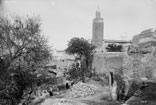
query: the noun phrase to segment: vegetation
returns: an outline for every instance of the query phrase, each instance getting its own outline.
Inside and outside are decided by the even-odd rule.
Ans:
[[[83,38],[79,38],[75,37],[71,39],[68,44],[68,48],[66,49],[66,53],[76,55],[80,58],[81,62],[80,67],[80,73],[76,73],[80,75],[81,74],[83,78],[85,75],[89,75],[88,74],[91,70],[92,61],[93,57],[93,51],[95,47],[86,40]],[[77,69],[72,67],[73,70],[76,71],[73,69]],[[72,71],[71,69],[70,71]]]
[[[122,45],[110,44],[108,44],[108,46],[106,48],[107,51],[112,52],[122,52],[123,48],[122,49]]]
[[[67,71],[68,78],[66,79],[73,80],[78,80],[80,78],[81,74],[79,73],[81,73],[79,68],[75,66],[77,65],[73,64],[71,68],[70,67],[68,73]]]
[[[94,46],[88,42],[88,41],[83,38],[79,38],[75,37],[71,39],[68,44],[68,48],[66,49],[66,53],[71,54],[75,55],[74,54],[78,55],[81,60],[81,64],[82,66],[86,66],[87,69],[90,65],[91,66],[92,61],[93,51],[95,47],[96,46]]]
[[[0,69],[0,73],[1,71],[0,78],[0,104],[3,105],[17,105],[20,101],[20,100],[26,96],[23,95],[31,95],[32,92],[35,86],[39,85],[45,82],[50,82],[48,78],[45,78],[48,76],[39,76],[38,70],[39,71],[44,70],[44,65],[45,65],[50,61],[52,57],[51,53],[50,48],[47,44],[47,41],[41,33],[40,24],[41,26],[40,19],[36,17],[28,17],[24,19],[22,19],[19,17],[15,17],[10,19],[5,17],[0,17]]]

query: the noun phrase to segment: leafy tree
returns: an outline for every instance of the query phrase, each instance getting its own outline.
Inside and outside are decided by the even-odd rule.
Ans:
[[[66,53],[76,55],[81,59],[81,70],[80,68],[81,72],[82,70],[81,75],[87,74],[88,71],[89,73],[89,69],[91,69],[93,55],[93,51],[95,47],[96,46],[94,46],[88,42],[88,41],[83,38],[81,38],[75,37],[71,39],[68,44],[68,48],[66,49]]]
[[[0,39],[1,47],[0,45],[1,50],[1,54],[0,58],[6,61],[7,65],[6,65],[8,68],[14,66],[19,63],[21,64],[19,65],[25,65],[24,63],[29,66],[31,67],[35,66],[36,68],[37,66],[48,62],[51,58],[50,48],[47,44],[47,40],[45,39],[43,35],[39,35],[41,34],[40,26],[40,22],[38,18],[30,18],[28,17],[27,19],[23,20],[21,18],[17,18],[11,21],[11,20],[3,18],[0,18],[0,23],[1,23],[0,27],[0,31],[1,35],[0,34]],[[38,65],[36,66],[34,64],[34,63]]]
[[[122,48],[123,50],[122,45],[111,44],[107,44],[109,45],[105,48],[110,52],[122,52]]]
[[[1,105],[8,105],[6,104],[12,105],[16,105],[20,101],[24,94],[24,90],[30,88],[32,92],[34,86],[39,82],[36,82],[40,79],[37,75],[37,71],[41,69],[43,70],[44,66],[45,65],[50,61],[52,57],[50,48],[47,43],[47,41],[42,34],[41,31],[40,24],[41,26],[40,19],[36,17],[35,18],[31,17],[26,17],[28,18],[23,19],[19,17],[15,17],[10,19],[5,17],[0,17],[0,73],[1,71],[0,78],[0,96],[2,96],[0,102]],[[11,100],[12,101],[7,101],[7,100]]]
[[[84,59],[82,60],[86,60],[83,62],[87,65],[85,66],[88,67],[90,66],[93,53],[93,51],[95,47],[96,46],[94,46],[88,42],[88,41],[83,38],[81,38],[75,37],[71,39],[68,44],[68,48],[66,49],[66,53],[71,54],[75,55],[74,54],[78,55],[81,60]]]

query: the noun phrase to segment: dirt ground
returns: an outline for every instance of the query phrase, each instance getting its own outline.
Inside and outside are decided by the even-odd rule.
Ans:
[[[88,84],[96,86],[97,88],[98,93],[92,96],[90,96],[83,98],[69,98],[68,95],[70,91],[70,89],[66,91],[66,92],[63,96],[65,100],[66,98],[68,102],[69,99],[69,103],[67,102],[68,104],[69,105],[121,105],[120,103],[110,100],[109,95],[110,97],[110,92],[108,87],[106,86],[104,86],[104,87],[99,84],[98,83],[94,81],[91,81],[86,84]],[[44,99],[46,100],[39,105],[57,105],[57,101],[55,101],[55,100],[59,99],[55,97],[51,97],[47,99]],[[67,104],[63,103],[65,104],[58,104],[61,105],[67,105]]]

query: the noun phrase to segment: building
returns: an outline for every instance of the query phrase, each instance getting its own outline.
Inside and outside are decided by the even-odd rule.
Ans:
[[[92,37],[92,41],[91,43],[96,46],[95,50],[94,51],[94,55],[93,59],[92,68],[98,73],[104,73],[108,72],[108,68],[110,72],[111,71],[114,71],[116,69],[120,69],[122,66],[124,61],[124,57],[128,56],[127,55],[127,52],[126,52],[128,48],[129,45],[131,45],[131,41],[123,40],[110,40],[104,39],[104,22],[102,16],[101,18],[101,13],[98,9],[98,11],[96,11],[96,16],[93,20]],[[108,52],[107,53],[106,48],[109,44],[113,44],[122,45],[123,49],[123,52]]]
[[[146,44],[146,47],[149,46],[152,46],[150,45],[156,42],[156,29],[154,32],[153,29],[148,29],[143,31],[139,34],[134,36],[132,40],[134,46],[136,47],[140,47],[144,46],[144,48]]]
[[[123,49],[123,51],[127,51],[128,47],[128,46],[132,44],[130,40],[114,40],[104,39],[104,23],[103,19],[104,20],[101,16],[101,12],[99,11],[100,10],[96,11],[96,16],[93,20],[92,29],[92,39],[91,43],[95,46],[96,46],[96,52],[101,52],[105,51],[106,52],[105,48],[109,45],[107,44],[111,44],[122,45]]]

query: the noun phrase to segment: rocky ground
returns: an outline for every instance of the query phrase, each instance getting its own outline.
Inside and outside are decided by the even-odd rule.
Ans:
[[[109,88],[100,86],[100,85],[93,83],[84,83],[80,82],[76,84],[72,87],[72,88],[68,90],[64,93],[61,94],[61,96],[56,96],[50,97],[45,99],[40,102],[40,104],[36,103],[35,105],[120,105],[120,104],[114,101],[109,101],[109,98],[108,98],[110,94],[109,93]]]
[[[92,82],[84,83],[80,82],[74,85],[74,86],[67,90],[63,91],[59,94],[55,96],[43,98],[36,100],[33,105],[156,105],[156,90],[155,92],[156,87],[156,83],[152,81],[142,81],[140,85],[139,91],[137,90],[134,95],[133,95],[123,104],[122,102],[118,102],[110,100],[110,91],[108,87],[106,86],[102,86],[96,82]],[[133,85],[132,87],[134,87]]]

